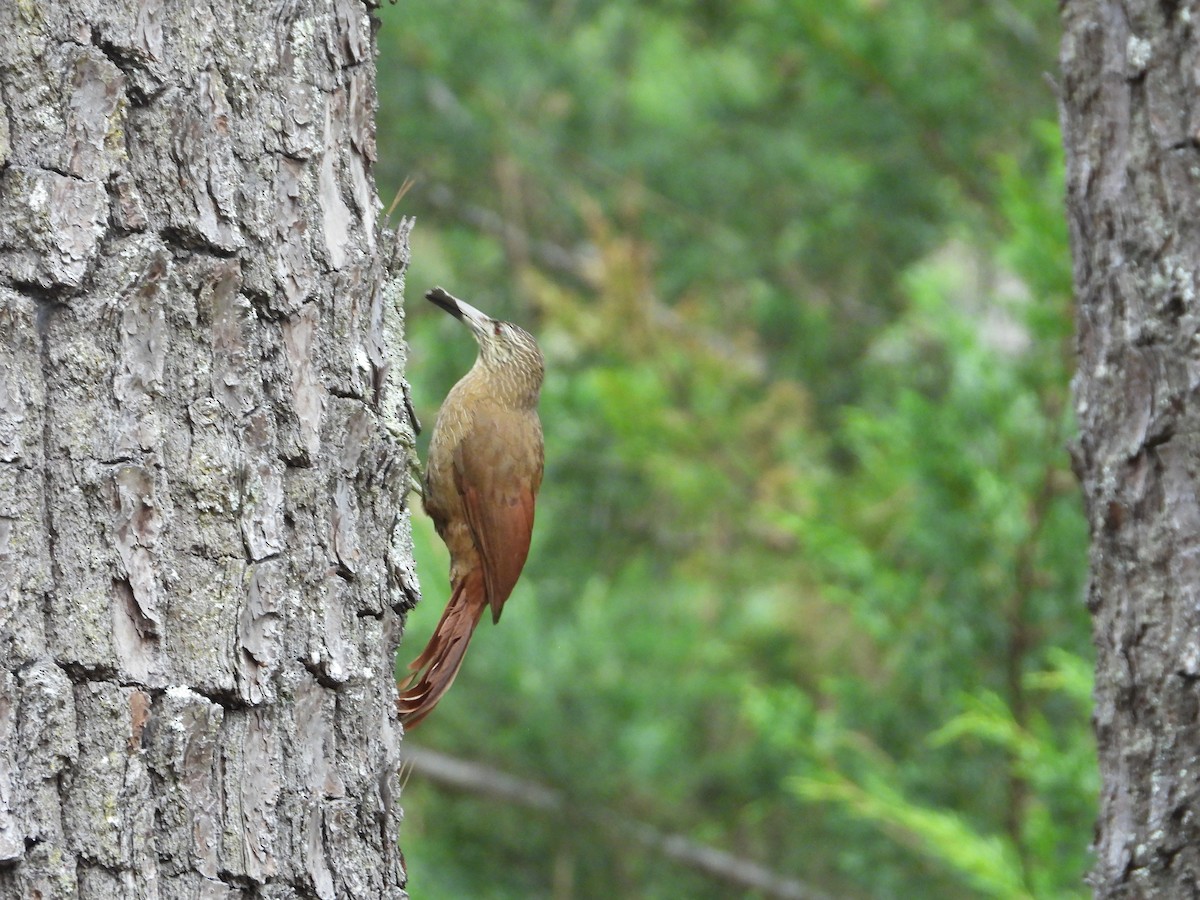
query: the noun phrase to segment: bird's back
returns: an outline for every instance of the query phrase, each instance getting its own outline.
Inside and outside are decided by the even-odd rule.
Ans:
[[[544,453],[542,431],[536,410],[497,402],[484,371],[475,367],[454,386],[439,412],[432,435],[426,471],[424,505],[451,555],[451,584],[481,564],[485,569],[488,598],[496,620],[525,562],[532,531],[534,501],[542,480]]]

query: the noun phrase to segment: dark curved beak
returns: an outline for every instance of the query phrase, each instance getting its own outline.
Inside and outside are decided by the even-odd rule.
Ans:
[[[466,302],[451,295],[440,287],[435,287],[426,293],[425,298],[456,318],[464,322],[477,334],[486,334],[488,325],[492,320],[488,316]]]
[[[440,287],[435,287],[426,293],[425,298],[453,316],[457,318],[461,318],[461,312],[459,308],[459,301]]]

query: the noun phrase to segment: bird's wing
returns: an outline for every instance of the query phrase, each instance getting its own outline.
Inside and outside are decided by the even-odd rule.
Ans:
[[[483,563],[485,584],[494,622],[498,621],[504,604],[518,579],[528,555],[534,520],[535,495],[542,475],[542,445],[540,428],[534,415],[530,424],[528,413],[517,413],[488,406],[476,410],[473,425],[454,451],[454,468],[456,485],[463,499],[469,525]]]

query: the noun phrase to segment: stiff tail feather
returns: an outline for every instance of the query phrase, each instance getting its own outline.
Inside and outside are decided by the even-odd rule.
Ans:
[[[487,604],[481,570],[476,569],[459,581],[433,634],[420,656],[408,667],[413,674],[398,685],[400,692],[397,701],[397,709],[401,720],[408,730],[414,727],[432,710],[454,681],[474,630]]]

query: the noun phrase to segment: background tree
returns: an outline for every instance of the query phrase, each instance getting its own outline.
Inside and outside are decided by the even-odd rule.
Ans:
[[[1095,723],[1103,785],[1093,874],[1097,897],[1185,896],[1194,893],[1200,858],[1197,686],[1200,675],[1200,612],[1194,599],[1200,579],[1200,509],[1196,489],[1196,274],[1200,267],[1200,235],[1197,231],[1197,107],[1194,78],[1198,49],[1190,8],[1182,3],[1066,3],[1062,49],[1064,135],[1068,164],[1068,201],[1078,307],[1079,369],[1074,388],[1080,431],[1076,454],[1092,539],[1089,595],[1097,651]]]
[[[452,285],[465,298],[535,330],[549,358],[543,405],[548,465],[530,562],[498,628],[483,628],[453,692],[411,741],[442,755],[408,781],[404,843],[416,890],[433,897],[728,897],[731,886],[641,836],[635,822],[769,867],[817,896],[1082,897],[1095,809],[1096,772],[1089,724],[1091,665],[1084,587],[1087,529],[1068,459],[1071,292],[1052,70],[1058,31],[1055,8],[1039,0],[701,3],[496,0],[485,7],[434,1],[383,11],[381,129],[383,194],[413,176],[415,283]],[[473,350],[448,323],[417,309],[411,319],[416,402],[429,416]],[[437,572],[445,561],[419,516],[415,533],[419,564]],[[432,602],[414,612],[411,634],[423,641],[440,612]],[[469,765],[451,777],[445,758]]]
[[[189,4],[91,1],[0,4],[0,352],[0,895],[7,897],[403,897],[394,778],[398,760],[390,666],[410,585],[404,489],[410,436],[400,405],[400,348],[398,280],[383,289],[385,261],[406,261],[405,230],[394,246],[376,236],[373,44],[368,9],[353,0],[272,5],[231,2]]]

